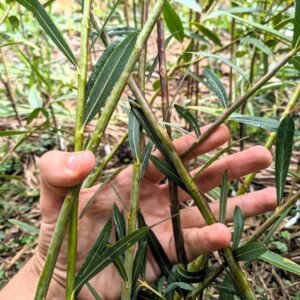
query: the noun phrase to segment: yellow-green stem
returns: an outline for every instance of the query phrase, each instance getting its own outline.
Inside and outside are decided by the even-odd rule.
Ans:
[[[133,165],[133,172],[131,189],[130,208],[128,219],[128,234],[133,233],[137,228],[137,216],[139,199],[140,173],[141,167],[139,158],[135,158]],[[135,246],[131,246],[131,247],[127,249],[125,253],[125,257],[124,266],[127,272],[128,280],[124,282],[122,296],[122,300],[130,300],[132,291],[133,284],[132,280]]]
[[[84,0],[83,15],[81,25],[81,39],[80,58],[78,74],[78,83],[77,104],[75,130],[75,136],[74,151],[80,151],[83,149],[84,127],[83,122],[83,118],[86,100],[86,87],[88,63],[88,43],[90,23],[90,17],[92,2],[92,0]],[[70,218],[69,227],[68,254],[67,272],[66,291],[66,299],[72,299],[72,296],[75,282],[76,270],[77,243],[78,223],[78,193],[72,189],[71,193],[74,202]]]

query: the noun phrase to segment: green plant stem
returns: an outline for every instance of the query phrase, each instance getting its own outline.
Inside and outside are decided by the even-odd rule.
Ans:
[[[86,100],[86,84],[87,80],[88,58],[88,43],[90,24],[90,17],[92,5],[92,0],[85,0],[84,3],[82,20],[81,25],[81,39],[80,58],[78,74],[78,92],[77,94],[75,132],[75,140],[74,151],[80,151],[83,149],[84,127],[83,122],[83,118]],[[76,188],[71,190],[71,194],[73,197],[73,204],[71,213],[69,226],[68,249],[67,277],[66,284],[66,299],[72,299],[72,297],[75,282],[76,270],[77,243],[78,223],[78,193]]]
[[[300,97],[300,84],[298,84],[295,91],[292,96],[285,109],[281,116],[280,120],[282,120],[288,116],[294,108],[296,104]],[[237,193],[238,193],[238,195],[244,194],[248,189],[250,185],[254,179],[256,175],[256,173],[252,173],[247,176],[246,177],[243,183],[239,189]],[[272,132],[274,133],[271,133],[265,144],[266,149],[271,149],[271,148],[275,142],[277,136],[277,132]]]
[[[133,173],[131,189],[130,210],[128,218],[128,234],[133,233],[137,228],[137,217],[139,197],[140,183],[140,173],[141,167],[139,158],[135,158],[133,165]],[[125,253],[125,257],[124,266],[126,270],[128,278],[128,281],[124,282],[122,296],[122,300],[130,300],[131,298],[132,288],[134,283],[132,282],[133,268],[134,258],[135,246],[130,246]]]
[[[130,80],[129,84],[132,90],[134,90],[136,95],[138,95],[137,100],[139,107],[148,123],[156,133],[164,149],[165,153],[168,157],[168,160],[173,164],[185,186],[187,191],[194,200],[205,221],[209,225],[216,223],[216,220],[208,204],[201,195],[196,184],[187,170],[184,165],[173,146],[172,142],[165,131],[161,128],[148,103],[144,98],[143,95],[139,95],[139,90],[135,83]],[[234,279],[240,288],[244,300],[256,299],[255,295],[244,273],[234,258],[230,248],[225,248],[223,251],[224,256]]]
[[[93,152],[95,152],[100,140],[102,135],[97,133],[101,132],[103,133],[111,116],[126,85],[130,75],[141,53],[146,41],[148,38],[167,0],[158,0],[155,5],[137,40],[135,48],[134,48],[126,66],[119,80],[113,89],[109,97],[108,98],[106,108],[107,106],[106,112],[102,114],[96,125],[94,132],[90,140],[87,148]]]
[[[208,138],[220,125],[224,123],[229,116],[235,111],[246,101],[252,96],[267,82],[276,74],[278,70],[279,70],[299,51],[300,47],[293,49],[282,58],[275,66],[272,70],[271,70],[264,76],[255,84],[242,96],[233,104],[211,125],[209,129],[200,136],[182,156],[184,158],[192,151],[196,148]]]
[[[298,192],[289,198],[282,206],[277,208],[275,212],[263,223],[251,237],[247,242],[248,243],[254,242],[255,241],[265,233],[280,217],[283,213],[296,203],[297,201],[300,197],[300,193],[298,190]]]
[[[143,45],[144,45],[145,41],[149,36],[162,10],[166,0],[159,0],[155,5],[143,29],[140,34],[133,52],[121,77],[107,100],[107,104],[104,109],[101,117],[91,138],[87,149],[95,153],[104,131],[109,121],[113,111],[117,104],[119,98],[126,84],[128,78],[138,58]],[[81,186],[77,186],[66,196],[57,221],[52,238],[48,251],[47,256],[38,284],[35,300],[43,300],[46,296],[58,256],[61,245],[64,238],[65,231],[70,217],[74,202],[72,195],[76,198],[78,198],[79,191]]]

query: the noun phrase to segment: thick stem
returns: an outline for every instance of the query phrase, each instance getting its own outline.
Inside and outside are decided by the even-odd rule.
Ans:
[[[75,140],[74,151],[80,151],[83,149],[84,127],[83,122],[83,118],[86,100],[86,87],[88,63],[88,43],[90,23],[90,19],[92,0],[85,0],[84,2],[83,15],[81,25],[81,40],[80,57],[78,79],[78,85],[77,104],[75,130]],[[78,221],[78,193],[72,190],[71,193],[74,196],[73,201],[74,202],[70,218],[69,229],[68,254],[67,274],[66,289],[66,299],[72,299],[72,295],[75,283],[76,269],[77,243]]]
[[[287,105],[280,119],[281,120],[282,120],[287,117],[294,108],[300,96],[300,84],[298,84],[295,91]],[[246,177],[242,185],[238,191],[238,195],[244,194],[248,189],[250,185],[254,179],[256,175],[256,173],[252,173],[247,176]],[[275,142],[277,136],[277,132],[272,132],[274,133],[271,133],[265,144],[266,149],[271,149],[271,148]]]
[[[198,140],[194,142],[192,146],[183,154],[183,158],[187,156],[190,151],[192,151],[196,148],[208,138],[220,125],[224,123],[227,118],[235,111],[246,101],[252,96],[267,82],[276,74],[278,70],[279,70],[299,51],[300,47],[293,49],[281,59],[273,69],[264,76],[238,100],[232,105],[213,123],[209,129],[200,136]]]

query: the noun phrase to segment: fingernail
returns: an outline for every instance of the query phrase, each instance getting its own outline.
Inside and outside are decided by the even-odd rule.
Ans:
[[[77,153],[73,153],[69,158],[68,162],[68,166],[70,170],[75,170],[80,160],[84,160],[85,154],[87,153],[83,152],[75,152]]]

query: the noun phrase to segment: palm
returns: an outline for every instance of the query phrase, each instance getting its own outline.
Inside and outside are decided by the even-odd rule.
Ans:
[[[100,193],[79,223],[77,268],[79,269],[85,258],[104,226],[111,217],[113,204],[116,203],[125,213],[129,206],[132,167],[128,167],[117,176],[111,184],[104,186]],[[230,241],[230,233],[226,227],[219,224],[206,226],[196,207],[183,209],[181,216],[184,239],[188,258],[191,259],[203,253],[216,250],[226,246]],[[198,180],[200,192],[206,192],[220,184],[224,171],[228,169],[229,177],[236,178],[268,166],[270,162],[270,156],[266,150],[260,147],[251,149],[222,159],[209,168]],[[150,164],[140,187],[140,208],[149,226],[170,217],[170,206],[167,185],[159,185],[163,176],[155,168]],[[275,202],[274,191],[262,191],[231,199],[228,206],[228,219],[231,219],[233,210],[236,205],[240,206],[246,215],[254,215],[273,208]],[[114,267],[110,265],[90,281],[93,286],[104,299],[117,299],[121,296],[122,280]],[[152,228],[172,263],[176,263],[176,254],[171,221],[168,220]],[[39,254],[44,260],[55,224],[42,221],[39,245]],[[55,273],[59,281],[64,282],[66,277],[67,241],[65,240],[60,254]],[[160,274],[159,269],[149,250],[146,272],[146,276],[149,281],[155,280]],[[219,137],[215,142],[209,141],[192,154],[192,157],[213,149],[226,140]],[[79,210],[81,211],[98,188],[92,187],[81,192]],[[188,137],[184,137],[181,141],[176,141],[178,152],[183,152],[186,147]],[[83,288],[81,293],[82,299],[88,299],[92,296],[87,289]],[[181,202],[189,198],[181,189],[178,196]],[[217,204],[212,204],[211,209],[216,215],[218,208]],[[110,282],[114,282],[114,289],[107,291],[106,287],[110,286]],[[258,156],[253,154],[260,152]],[[251,198],[251,205],[248,203]]]

